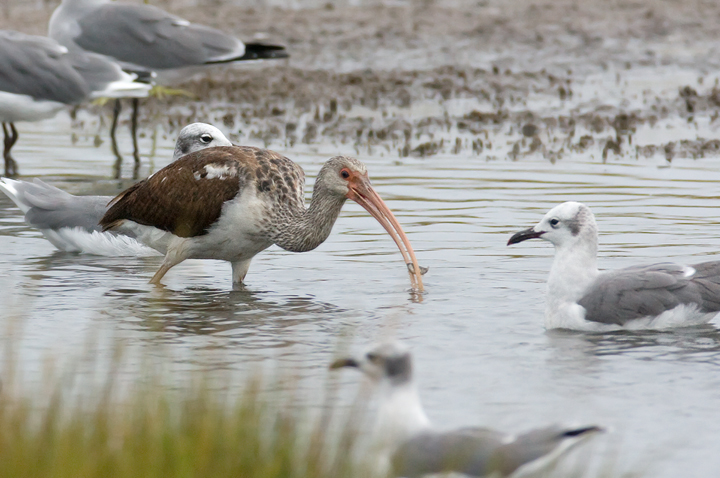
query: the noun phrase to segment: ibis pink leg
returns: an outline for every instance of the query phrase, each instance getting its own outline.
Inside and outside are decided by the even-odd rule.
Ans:
[[[182,262],[187,258],[186,254],[181,253],[182,247],[177,247],[175,248],[169,248],[161,265],[150,281],[151,284],[159,285],[165,274],[174,266]]]
[[[239,285],[243,284],[244,279],[250,267],[251,259],[247,259],[245,260],[241,260],[235,261],[231,263],[232,267],[233,285]]]

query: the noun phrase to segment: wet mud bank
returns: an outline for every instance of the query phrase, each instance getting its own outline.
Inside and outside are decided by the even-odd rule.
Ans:
[[[648,90],[626,93],[633,78],[618,81],[617,94],[604,95],[604,91],[588,91],[588,85],[582,83],[575,92],[577,80],[570,74],[561,77],[545,72],[503,72],[473,68],[443,67],[422,71],[365,71],[346,73],[301,70],[287,67],[273,67],[260,72],[231,72],[183,86],[204,100],[169,99],[163,102],[147,100],[145,121],[159,124],[174,132],[190,121],[205,120],[222,125],[239,141],[261,142],[267,147],[351,146],[360,154],[422,157],[437,154],[480,155],[488,159],[516,159],[536,155],[554,161],[580,152],[604,160],[620,157],[648,157],[658,154],[671,161],[674,157],[702,157],[718,153],[720,143],[715,137],[720,111],[720,89],[715,83],[707,89],[698,84],[670,87],[670,91],[655,92]],[[633,96],[636,101],[626,101],[624,95]]]
[[[231,69],[218,69],[178,86],[192,95],[143,100],[140,123],[146,134],[159,128],[171,135],[191,121],[209,121],[223,128],[233,140],[284,149],[339,150],[393,157],[424,157],[438,154],[481,157],[488,160],[542,158],[553,161],[578,157],[601,161],[641,158],[703,157],[718,154],[720,37],[714,21],[720,16],[720,6],[710,2],[652,1],[637,2],[541,1],[530,3],[513,0],[505,2],[412,2],[399,6],[370,3],[359,7],[330,2],[318,8],[296,10],[257,6],[250,8],[219,2],[152,2],[186,17],[242,36],[285,44],[292,55],[291,60]],[[4,25],[41,33],[53,6],[50,1],[47,8],[24,13],[22,4],[13,5]],[[107,121],[111,106],[83,106]],[[82,130],[93,117],[79,114],[76,127]]]

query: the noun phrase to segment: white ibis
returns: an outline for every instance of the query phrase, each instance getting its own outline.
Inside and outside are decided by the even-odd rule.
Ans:
[[[63,45],[72,50],[80,49],[101,54],[120,62],[128,71],[139,72],[154,76],[154,80],[162,85],[169,85],[185,79],[208,66],[251,60],[288,58],[283,46],[258,43],[244,43],[235,37],[206,26],[195,24],[151,5],[131,4],[106,0],[63,0],[54,12],[49,23],[49,35]],[[138,101],[136,97],[133,101],[132,129],[135,163],[140,164],[136,134]],[[119,99],[115,105],[111,134],[116,155],[120,158],[116,145],[115,130],[120,109]]]
[[[45,183],[37,178],[30,182],[0,178],[0,190],[10,198],[25,215],[25,221],[31,226],[40,230],[46,239],[60,250],[70,252],[79,252],[113,256],[122,255],[145,255],[157,252],[136,241],[132,236],[110,232],[102,232],[99,222],[108,209],[108,204],[114,196],[75,196]],[[177,140],[173,158],[175,160],[189,153],[213,146],[228,146],[232,144],[216,127],[202,123],[194,123],[183,128]]]
[[[408,266],[413,287],[422,291],[421,271],[409,241],[393,214],[371,186],[365,165],[356,159],[340,156],[332,158],[323,165],[316,179],[311,202],[307,209],[304,203],[304,173],[301,167],[278,153],[264,149],[237,146],[204,149],[188,155],[171,164],[117,196],[100,222],[104,230],[115,230],[135,235],[139,241],[165,254],[164,262],[150,281],[156,285],[172,267],[187,259],[217,259],[231,262],[233,285],[242,284],[253,257],[273,244],[291,252],[302,252],[314,249],[328,237],[346,199],[352,199],[364,208],[386,229],[398,246]]]
[[[135,76],[124,73],[116,63],[99,55],[83,52],[71,52],[50,38],[25,34],[13,31],[0,30],[0,115],[4,136],[4,147],[5,175],[14,176],[18,174],[18,165],[10,153],[19,136],[14,123],[21,121],[36,121],[53,117],[61,109],[95,97],[147,96],[150,86],[134,82]]]
[[[441,432],[432,426],[422,407],[412,372],[412,358],[407,348],[395,341],[376,346],[362,356],[343,358],[335,361],[329,368],[336,369],[349,367],[358,369],[380,388],[381,397],[373,437],[373,451],[377,452],[378,476],[406,477],[410,478],[451,473],[474,477],[502,477],[540,471],[573,446],[601,431],[601,427],[593,426],[570,428],[555,426],[531,430],[516,436],[485,428],[469,427]]]
[[[667,262],[649,265],[634,266],[614,271],[599,272],[597,266],[598,232],[594,216],[586,205],[576,202],[565,202],[550,210],[537,225],[514,234],[508,242],[509,246],[535,237],[551,242],[555,248],[555,256],[548,279],[545,323],[547,328],[562,328],[582,330],[600,330],[680,327],[708,323],[720,310],[720,260],[687,266]]]

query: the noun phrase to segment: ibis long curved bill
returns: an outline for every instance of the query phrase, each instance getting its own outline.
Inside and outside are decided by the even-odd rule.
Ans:
[[[356,175],[348,182],[349,188],[347,198],[356,202],[365,209],[379,222],[392,238],[398,247],[408,268],[412,287],[421,293],[424,289],[422,279],[423,270],[419,265],[409,240],[392,212],[371,185],[368,176],[364,175]]]

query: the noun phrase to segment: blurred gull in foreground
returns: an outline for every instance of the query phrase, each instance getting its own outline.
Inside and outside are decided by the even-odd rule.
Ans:
[[[81,51],[71,52],[50,38],[25,34],[13,31],[0,30],[0,115],[4,136],[5,175],[12,176],[18,175],[17,164],[10,153],[19,136],[13,123],[20,121],[37,121],[52,117],[61,109],[69,105],[75,105],[89,99],[101,97],[147,96],[150,86],[135,82],[135,76],[123,72],[118,65],[102,56]]]
[[[414,478],[434,474],[454,472],[473,477],[502,477],[540,470],[549,466],[573,446],[602,430],[598,427],[566,428],[555,426],[532,430],[516,436],[484,428],[467,427],[449,431],[439,431],[433,428],[422,407],[412,375],[412,359],[409,351],[401,344],[393,342],[379,345],[360,357],[339,359],[331,365],[332,369],[347,367],[357,368],[373,381],[382,387],[374,438],[380,452],[379,468],[382,473],[391,472],[391,476]]]
[[[31,182],[0,178],[0,190],[10,198],[25,215],[25,221],[31,226],[40,230],[45,237],[60,250],[70,252],[79,252],[110,256],[127,255],[135,256],[157,254],[154,250],[140,243],[131,235],[108,231],[102,232],[99,222],[108,209],[108,204],[115,196],[75,196],[36,179]],[[232,146],[231,142],[216,127],[202,123],[194,123],[183,128],[177,140],[173,157],[173,161],[187,154],[206,148],[218,146]]]
[[[139,72],[154,76],[154,80],[161,85],[167,85],[188,79],[208,66],[252,60],[288,58],[288,54],[282,46],[259,43],[244,43],[233,36],[212,28],[192,23],[158,8],[148,5],[113,2],[109,0],[63,0],[54,12],[49,23],[49,36],[70,49],[90,51],[104,55],[117,61],[128,71]],[[139,164],[136,134],[138,102],[136,98],[133,102],[132,130],[135,160]],[[115,109],[111,135],[115,146],[115,129],[120,111],[119,99]]]
[[[562,328],[582,330],[600,330],[680,327],[708,323],[720,309],[720,260],[687,266],[667,262],[650,265],[633,266],[615,271],[599,272],[597,266],[598,233],[594,216],[586,205],[575,202],[566,202],[551,209],[535,227],[513,234],[507,245],[515,244],[529,239],[538,238],[551,242],[555,247],[555,256],[548,279],[545,323],[547,328]]]

